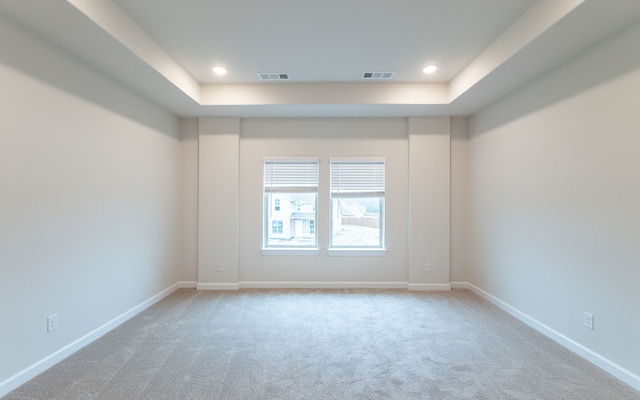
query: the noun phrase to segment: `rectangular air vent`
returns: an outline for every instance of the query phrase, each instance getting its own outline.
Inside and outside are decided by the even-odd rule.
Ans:
[[[394,72],[364,72],[362,76],[362,79],[389,79],[393,77]]]
[[[289,74],[287,73],[258,73],[260,80],[267,80],[271,81],[278,80],[289,80],[290,78]]]

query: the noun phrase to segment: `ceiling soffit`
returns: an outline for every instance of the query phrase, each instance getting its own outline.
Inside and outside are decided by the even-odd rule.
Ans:
[[[215,83],[198,81],[126,13],[112,0],[72,0],[45,6],[67,21],[67,31],[79,30],[86,34],[82,40],[32,12],[26,1],[8,0],[0,10],[97,68],[101,69],[126,85],[180,116],[222,115],[247,117],[268,114],[272,116],[402,116],[425,115],[469,115],[485,107],[492,101],[518,88],[582,50],[635,21],[640,14],[640,6],[621,0],[610,0],[605,7],[599,1],[579,0],[538,1],[521,15],[491,43],[447,82],[369,81],[334,82],[319,81],[297,82]],[[103,52],[90,47],[101,40]],[[579,35],[588,26],[587,35]],[[492,83],[488,89],[483,81]],[[541,49],[540,43],[550,43]],[[621,3],[618,10],[613,3]],[[597,20],[597,28],[592,24]]]

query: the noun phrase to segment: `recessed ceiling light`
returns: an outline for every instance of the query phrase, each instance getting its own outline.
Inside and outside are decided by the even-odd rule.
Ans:
[[[423,68],[423,72],[427,74],[433,73],[438,69],[437,65],[433,64],[429,65],[428,65]]]
[[[215,74],[219,75],[223,75],[227,73],[227,72],[226,68],[220,66],[216,66],[212,68],[212,70]]]

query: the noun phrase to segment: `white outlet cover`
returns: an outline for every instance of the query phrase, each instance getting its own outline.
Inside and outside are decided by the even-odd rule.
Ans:
[[[583,323],[584,327],[594,330],[594,315],[586,312],[584,314],[584,318]]]
[[[47,332],[51,332],[57,329],[58,327],[58,315],[56,314],[47,318]]]

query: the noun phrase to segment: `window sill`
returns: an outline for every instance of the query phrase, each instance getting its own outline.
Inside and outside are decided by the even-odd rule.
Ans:
[[[344,256],[367,257],[371,257],[386,256],[387,249],[370,249],[362,248],[364,249],[350,248],[335,248],[326,250],[329,256]]]
[[[262,248],[261,251],[262,255],[271,256],[318,256],[321,251],[317,248]]]

